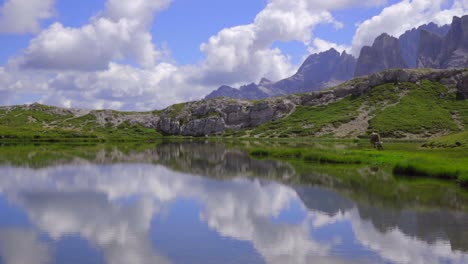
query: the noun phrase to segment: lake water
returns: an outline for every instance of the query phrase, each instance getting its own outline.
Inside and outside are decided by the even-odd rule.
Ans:
[[[435,182],[416,182],[393,178],[388,172],[377,168],[331,167],[309,164],[293,164],[275,161],[250,159],[242,150],[219,143],[178,142],[149,146],[102,147],[4,146],[0,150],[0,263],[10,264],[47,263],[249,263],[468,263],[468,198],[465,192],[447,184]]]

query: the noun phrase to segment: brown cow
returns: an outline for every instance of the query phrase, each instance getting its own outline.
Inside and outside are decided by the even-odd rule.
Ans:
[[[380,135],[378,133],[374,132],[372,132],[370,136],[370,141],[373,147],[378,149],[379,150],[383,150],[383,143],[380,138]]]

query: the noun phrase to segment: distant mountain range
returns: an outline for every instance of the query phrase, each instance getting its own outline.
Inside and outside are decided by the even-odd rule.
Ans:
[[[461,17],[454,17],[451,24],[440,27],[433,22],[408,31],[396,38],[384,33],[376,38],[372,46],[364,46],[357,59],[346,52],[340,53],[334,49],[319,53],[310,55],[295,74],[288,78],[275,82],[263,78],[258,84],[253,83],[237,88],[224,85],[209,94],[204,98],[228,97],[242,99],[259,99],[288,94],[314,91],[333,86],[356,77],[370,74],[393,68],[432,68],[436,69],[463,68],[468,68],[468,15]]]

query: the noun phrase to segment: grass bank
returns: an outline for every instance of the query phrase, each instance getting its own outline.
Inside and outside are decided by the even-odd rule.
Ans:
[[[97,126],[91,129],[76,130],[74,129],[48,128],[33,126],[23,126],[19,127],[0,125],[0,141],[17,142],[104,142],[127,141],[139,141],[154,140],[163,136],[154,129],[146,128],[140,125],[129,125],[127,122],[117,127],[99,127]]]
[[[468,148],[468,131],[464,131],[464,132],[452,134],[432,140],[425,144],[425,147],[436,148]]]
[[[366,146],[367,143],[362,142],[345,148],[326,148],[328,147],[318,148],[299,147],[291,148],[258,148],[254,147],[249,150],[250,155],[257,158],[268,158],[286,160],[298,160],[306,162],[313,162],[323,164],[363,164],[384,167],[391,169],[396,176],[415,177],[426,177],[452,180],[457,182],[463,186],[468,187],[468,161],[467,148],[443,149],[429,149],[420,147],[420,144],[406,143],[395,143],[385,144],[385,151],[378,151]]]

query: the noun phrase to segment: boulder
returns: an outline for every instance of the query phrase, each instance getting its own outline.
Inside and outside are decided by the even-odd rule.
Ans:
[[[462,99],[468,99],[468,72],[465,72],[461,80],[458,85],[458,87],[457,98]]]

